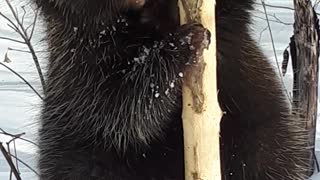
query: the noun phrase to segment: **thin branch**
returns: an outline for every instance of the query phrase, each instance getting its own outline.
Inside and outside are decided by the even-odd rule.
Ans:
[[[25,14],[26,16],[26,11],[24,6],[20,7],[22,8],[24,13],[23,14],[22,18],[21,19],[21,24],[23,25],[24,24]],[[17,12],[18,12],[17,8],[16,11]]]
[[[16,141],[13,141],[14,149],[14,153],[16,154],[14,154],[17,158],[17,150],[16,145]],[[20,173],[18,160],[16,158],[16,163],[17,171]]]
[[[25,42],[17,40],[10,38],[0,36],[0,39],[12,41],[18,43],[23,44],[27,44]]]
[[[264,6],[274,8],[285,9],[294,11],[294,8],[292,8],[284,6],[272,5],[264,3]],[[263,3],[256,3],[254,4],[261,5],[263,6]],[[316,12],[317,15],[320,15],[320,13],[318,13]],[[316,2],[315,4],[317,4]]]
[[[22,160],[18,158],[16,148],[15,140],[18,139],[28,142],[37,146],[38,146],[37,144],[29,140],[22,138],[21,136],[25,135],[25,133],[13,134],[7,132],[1,128],[0,129],[0,134],[3,134],[14,138],[12,139],[8,142],[7,141],[8,151],[6,154],[10,155],[9,156],[8,158],[10,158],[12,162],[11,156],[12,157],[16,160],[17,168],[18,166],[18,162],[19,162],[25,166],[39,176],[39,173],[34,169]],[[10,152],[10,148],[9,144],[13,141],[14,143],[14,147],[15,155],[11,154]],[[18,172],[18,169],[17,170]]]
[[[14,155],[10,154],[10,156],[14,158],[29,169],[37,175],[40,176],[40,175],[37,171],[22,160]]]
[[[25,53],[31,53],[31,52],[27,50],[23,50],[14,48],[8,48],[8,51],[13,51]]]
[[[271,22],[282,24],[289,26],[290,25],[291,26],[294,24],[292,23],[288,23],[281,21],[283,20],[277,19],[275,16],[274,18],[276,19],[274,20],[269,19],[270,23]],[[254,15],[251,16],[254,17],[258,19],[265,20],[267,20],[265,18]],[[268,14],[270,15],[268,16],[273,16],[273,15]]]
[[[30,50],[25,50],[14,48],[9,47],[8,50],[9,51],[13,51],[25,53],[31,53]],[[47,51],[43,51],[45,50],[41,51],[34,51],[37,53],[47,53]]]
[[[11,144],[7,143],[7,153],[10,154],[11,154],[10,149],[10,145]],[[12,180],[13,172],[13,171],[11,168],[10,171],[9,179]],[[12,160],[11,156],[10,159]]]
[[[22,30],[24,29],[24,27],[22,23],[20,21],[18,15],[17,16],[18,11],[15,11],[13,7],[9,1],[10,0],[6,0],[6,2],[12,13],[15,19],[19,26],[17,27],[21,27]],[[21,32],[23,33],[24,37],[26,37],[27,39],[28,35],[25,31],[24,31]]]
[[[266,2],[260,3],[256,2],[255,4],[267,7],[277,8],[290,10],[294,11],[294,8],[292,8],[284,6],[272,5],[264,3]]]
[[[13,30],[13,31],[17,33],[24,39],[23,35],[20,31],[19,28],[17,28],[11,24],[10,23],[6,25]]]
[[[2,16],[4,18],[12,25],[17,29],[18,29],[18,26],[16,25],[15,24],[13,21],[2,13],[0,11],[0,16]]]
[[[43,98],[31,84],[23,77],[18,73],[6,65],[4,63],[0,62],[0,65],[4,66],[6,68],[21,79],[22,80],[34,91],[32,92],[35,92],[40,99],[43,100]]]
[[[13,7],[10,3],[9,0],[5,0],[6,2],[6,3],[10,9],[12,14],[14,17],[18,25],[18,26],[13,23],[9,18],[2,14],[0,14],[2,16],[6,19],[12,24],[8,26],[10,27],[15,31],[22,37],[29,49],[31,54],[39,76],[42,87],[44,93],[46,92],[45,87],[46,87],[45,84],[44,76],[42,72],[38,58],[33,47],[31,43],[31,38],[34,32],[34,31],[36,20],[34,20],[33,24],[34,24],[33,28],[31,31],[31,33],[29,37],[27,31],[24,27],[23,23],[20,21],[16,11],[15,11]],[[36,12],[36,18],[37,16],[38,12],[37,14]]]
[[[267,31],[268,27],[265,27],[260,33],[259,38],[259,42],[261,42],[261,39],[264,32]]]
[[[19,173],[18,172],[10,156],[11,156],[6,150],[0,141],[0,149],[7,162],[14,174],[17,180],[22,180]]]
[[[36,146],[38,146],[38,145],[30,140],[20,137],[23,135],[25,135],[25,133],[16,134],[12,134],[7,132],[1,128],[0,129],[0,134],[7,135],[5,136],[17,137],[17,138],[26,142],[28,142]]]
[[[20,133],[22,134],[19,134],[15,136],[9,141],[8,140],[7,144],[11,144],[9,143],[16,141],[14,140],[18,139],[23,135],[25,135],[25,133]]]
[[[276,53],[276,49],[274,43],[273,35],[270,24],[269,19],[268,17],[266,8],[264,0],[261,0],[262,5],[264,9],[268,27],[270,35],[272,47],[273,49],[274,55],[276,62],[277,67],[279,72],[280,79],[283,86],[284,87],[286,87],[285,86],[284,81],[283,79],[281,70],[279,64],[278,58]],[[286,93],[287,96],[289,101],[290,101],[291,104],[292,102],[292,100],[287,89],[285,88],[284,88]]]
[[[35,10],[35,14],[32,25],[33,25],[32,28],[29,38],[30,41],[33,36],[36,24],[38,17],[38,10]]]

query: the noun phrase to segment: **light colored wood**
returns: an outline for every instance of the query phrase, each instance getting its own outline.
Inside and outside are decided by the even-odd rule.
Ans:
[[[183,121],[184,135],[185,157],[185,172],[186,180],[221,180],[219,133],[220,131],[220,122],[222,113],[218,104],[217,94],[216,71],[216,44],[215,21],[215,0],[180,0],[179,3],[182,25],[188,21],[195,20],[200,21],[204,26],[210,30],[211,34],[211,43],[209,50],[205,50],[203,57],[198,64],[187,70],[184,78],[183,95]]]

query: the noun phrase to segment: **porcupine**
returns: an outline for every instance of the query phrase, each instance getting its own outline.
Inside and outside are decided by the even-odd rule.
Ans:
[[[42,180],[152,180],[184,180],[183,153],[183,143],[181,119],[181,85],[185,67],[191,65],[207,46],[210,34],[200,23],[190,23],[180,26],[176,0],[49,0],[34,0],[41,9],[47,28],[47,39],[50,53],[47,77],[47,88],[41,116],[39,162],[40,175]],[[221,125],[221,151],[223,179],[228,180],[248,179],[253,180],[276,179],[285,179],[300,180],[305,179],[306,135],[297,122],[287,116],[290,112],[278,78],[271,66],[249,34],[249,15],[253,2],[249,0],[217,0],[218,85],[219,91],[219,102],[224,113]]]

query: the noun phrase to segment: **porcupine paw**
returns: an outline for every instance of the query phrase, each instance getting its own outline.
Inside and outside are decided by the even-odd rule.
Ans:
[[[187,63],[192,64],[197,63],[198,60],[203,54],[204,49],[207,48],[208,50],[210,43],[210,39],[211,35],[209,30],[205,28],[202,24],[198,23],[190,23],[188,24],[182,25],[178,30],[180,45],[184,46],[187,45],[190,54],[189,55]]]

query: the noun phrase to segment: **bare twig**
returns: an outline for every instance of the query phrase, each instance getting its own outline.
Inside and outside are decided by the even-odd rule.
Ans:
[[[0,16],[1,16],[5,19],[14,27],[16,28],[14,29],[18,29],[18,28],[13,21],[2,13],[0,11]]]
[[[274,15],[268,14],[268,16],[271,16],[275,18],[274,20],[270,19],[268,20],[271,22],[273,22],[286,25],[289,26],[294,24],[292,23],[288,23],[281,20]],[[264,18],[256,15],[252,15],[252,17],[254,17],[258,19],[265,20],[267,19]]]
[[[35,14],[33,22],[31,28],[32,26],[31,34],[30,32],[29,40],[31,40],[33,36],[35,28],[35,25],[37,21],[38,17],[38,10],[35,10]],[[28,27],[27,28],[26,30],[28,30],[30,26]]]
[[[267,7],[277,8],[290,10],[293,11],[294,11],[294,8],[292,8],[284,6],[272,5],[265,3],[266,2],[260,3],[256,2],[255,4]]]
[[[30,51],[26,50],[19,49],[13,48],[8,48],[8,51],[13,51],[25,53],[30,53]]]
[[[14,155],[17,156],[17,150],[16,145],[16,141],[13,141],[14,149]],[[17,171],[20,173],[18,160],[16,158],[16,163]]]
[[[6,3],[11,11],[12,14],[17,24],[17,25],[9,18],[0,12],[0,16],[4,17],[10,24],[7,25],[11,28],[20,35],[20,36],[25,42],[29,49],[33,59],[39,76],[43,91],[45,94],[45,85],[44,76],[42,72],[40,64],[38,58],[34,49],[31,42],[31,39],[34,33],[35,26],[38,14],[38,11],[35,10],[35,17],[32,24],[32,27],[30,35],[28,35],[28,28],[25,28],[23,22],[24,22],[23,18],[22,20],[19,19],[17,10],[15,10],[9,1],[10,0],[6,0]],[[22,9],[25,11],[24,6]],[[25,15],[25,13],[23,16],[24,19]]]
[[[7,150],[8,148],[7,153],[10,154],[11,154],[10,149],[10,145],[11,144],[7,143]],[[9,179],[12,180],[13,172],[13,171],[11,168],[10,171]],[[10,155],[10,158],[12,161],[11,157]]]
[[[274,55],[276,62],[277,68],[279,72],[279,76],[282,84],[283,86],[283,87],[285,87],[284,81],[282,76],[281,67],[280,69],[278,58],[276,52],[276,48],[275,48],[273,36],[269,20],[267,13],[267,12],[264,0],[261,0],[262,5],[264,9],[266,15],[265,15],[266,17],[268,28],[270,34],[271,42],[274,54]],[[289,93],[287,89],[285,88],[284,88],[286,93],[287,96],[289,101],[290,101],[291,104],[292,102],[292,98],[291,98]]]
[[[0,36],[0,39],[12,41],[18,43],[23,44],[27,44],[25,42],[17,40],[11,38],[3,37]]]
[[[8,50],[10,51],[14,51],[26,53],[31,53],[30,50],[25,50],[14,48],[10,48],[9,46]],[[34,51],[37,53],[45,53],[48,51]]]
[[[23,80],[25,84],[27,84],[40,99],[43,100],[43,98],[31,84],[23,77],[18,73],[8,66],[1,62],[0,61],[0,65],[4,66],[6,68],[21,79],[22,80]]]
[[[1,128],[0,129],[0,134],[1,134],[15,138],[19,139],[32,144],[36,146],[38,146],[38,145],[30,140],[20,137],[23,135],[25,135],[25,133],[16,134],[12,134],[5,131]]]
[[[13,162],[12,161],[11,156],[6,150],[0,141],[0,149],[8,164],[13,172],[13,173],[15,176],[17,180],[22,180],[19,173],[16,168]]]
[[[9,155],[18,161],[29,169],[37,175],[40,176],[40,175],[35,169],[30,166],[25,162],[16,156],[11,154]]]
[[[13,134],[7,132],[1,128],[0,129],[0,134],[6,135],[12,137],[12,139],[6,143],[7,145],[7,149],[6,153],[13,163],[12,158],[13,157],[16,161],[16,169],[18,173],[19,171],[18,166],[18,162],[24,165],[25,166],[37,175],[39,176],[38,172],[37,171],[22,160],[18,158],[16,148],[15,140],[17,139],[25,141],[37,146],[38,146],[37,144],[29,140],[22,138],[23,135],[25,135],[25,133]],[[14,144],[14,156],[10,151],[10,143],[13,142]],[[11,169],[10,175],[10,179],[12,179],[12,177],[13,169]]]

